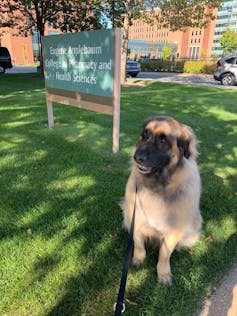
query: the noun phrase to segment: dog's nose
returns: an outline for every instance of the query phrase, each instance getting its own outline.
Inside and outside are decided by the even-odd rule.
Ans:
[[[134,160],[139,164],[143,164],[147,161],[147,157],[144,151],[136,151],[134,155]]]

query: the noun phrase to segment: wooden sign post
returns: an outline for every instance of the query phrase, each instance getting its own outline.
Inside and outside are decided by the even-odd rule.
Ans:
[[[117,153],[119,150],[120,109],[120,76],[121,54],[121,29],[111,30],[100,30],[49,36],[43,37],[43,52],[46,90],[46,97],[48,117],[48,125],[50,128],[54,127],[53,102],[55,102],[99,112],[113,116],[113,152]]]

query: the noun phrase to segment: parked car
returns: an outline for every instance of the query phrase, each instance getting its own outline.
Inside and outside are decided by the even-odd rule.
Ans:
[[[0,67],[4,68],[3,69],[3,71],[4,73],[6,69],[12,68],[12,66],[11,57],[9,52],[7,48],[5,47],[0,46]]]
[[[141,70],[141,66],[139,62],[135,61],[127,60],[126,63],[126,74],[132,76],[132,77],[136,77],[140,72]]]
[[[4,68],[0,66],[0,74],[4,73]]]
[[[236,85],[237,83],[237,55],[229,55],[224,57],[223,57],[218,60],[215,71],[214,72],[214,79],[221,82],[221,84],[230,86],[231,85]]]

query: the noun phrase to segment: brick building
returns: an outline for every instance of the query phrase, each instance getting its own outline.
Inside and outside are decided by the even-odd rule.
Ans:
[[[150,53],[148,53],[150,58],[159,58],[161,54],[162,46],[170,46],[175,57],[182,58],[189,58],[193,59],[206,58],[210,58],[212,49],[213,38],[215,30],[216,21],[209,20],[207,28],[187,28],[183,31],[179,31],[173,32],[166,28],[160,28],[159,25],[152,25],[152,26],[141,20],[135,20],[133,24],[130,28],[129,32],[130,48],[135,39],[138,47],[140,41],[141,49],[140,48],[142,58],[144,54],[143,46],[145,42],[152,42],[157,44],[157,50]],[[217,9],[213,11],[213,15],[217,15]],[[137,51],[135,54],[137,55]]]
[[[237,32],[237,0],[223,0],[220,8],[213,10],[213,14],[217,17],[215,21],[209,21],[207,28],[187,28],[183,31],[172,32],[165,28],[160,28],[159,25],[150,25],[141,20],[135,20],[129,31],[129,48],[133,58],[147,57],[152,58],[161,58],[162,46],[170,46],[173,56],[179,58],[186,58],[195,59],[204,58],[208,59],[214,56],[220,56],[223,50],[219,44],[219,40],[224,31],[229,28]],[[36,32],[31,36],[25,37],[17,36],[17,31],[10,28],[0,28],[0,46],[6,46],[9,50],[14,64],[31,64],[38,59],[38,36]],[[52,29],[48,23],[45,34],[46,35],[61,33],[59,30]],[[23,23],[20,18],[20,23]]]
[[[0,28],[0,46],[4,46],[8,48],[12,59],[12,64],[18,65],[33,64],[39,57],[39,39],[37,31],[33,31],[33,34],[26,37],[19,35],[17,31],[11,28]],[[47,25],[45,31],[45,35],[48,35],[60,33],[62,31],[53,29],[50,25]]]
[[[10,53],[12,60],[13,65],[18,64],[30,64],[34,63],[34,59],[32,45],[32,40],[31,36],[26,37],[20,36],[18,35],[16,30],[9,28],[1,28],[0,31],[0,46],[4,46],[7,47]]]

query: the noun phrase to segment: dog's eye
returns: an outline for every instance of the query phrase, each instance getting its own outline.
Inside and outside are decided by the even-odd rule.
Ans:
[[[165,143],[166,141],[166,135],[164,134],[160,134],[159,137],[159,142],[161,143]]]
[[[149,129],[145,129],[142,135],[144,139],[145,138],[149,138],[150,134],[150,133]]]

